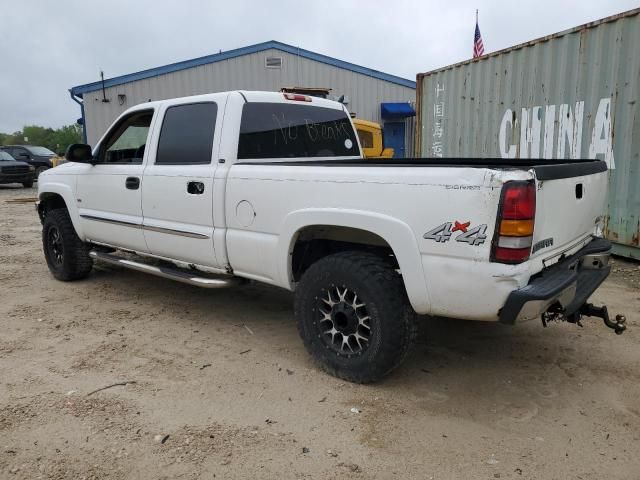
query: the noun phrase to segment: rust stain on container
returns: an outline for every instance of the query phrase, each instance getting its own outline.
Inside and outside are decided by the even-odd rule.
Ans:
[[[636,246],[640,246],[640,219],[637,223],[636,227],[636,231],[634,235],[632,237],[632,244]]]

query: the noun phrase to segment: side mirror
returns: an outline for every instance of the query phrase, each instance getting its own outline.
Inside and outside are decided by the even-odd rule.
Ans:
[[[90,146],[85,144],[71,144],[67,149],[65,153],[65,159],[70,162],[85,163],[92,163],[93,159],[92,150]]]
[[[30,159],[30,158],[29,154],[22,152],[20,153],[18,153],[17,158],[22,159]]]

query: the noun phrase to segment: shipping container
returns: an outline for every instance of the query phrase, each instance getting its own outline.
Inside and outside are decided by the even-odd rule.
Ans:
[[[638,105],[640,84],[640,9],[636,9],[437,70],[417,75],[417,114],[415,140],[415,155],[429,157],[485,157],[553,159],[570,158],[598,158],[606,161],[610,169],[610,186],[606,234],[614,243],[614,252],[640,260],[640,110]]]

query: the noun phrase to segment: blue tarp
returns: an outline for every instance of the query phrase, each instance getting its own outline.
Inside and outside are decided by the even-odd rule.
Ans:
[[[400,119],[415,116],[416,113],[409,103],[403,102],[405,103],[381,103],[381,117],[384,119]]]

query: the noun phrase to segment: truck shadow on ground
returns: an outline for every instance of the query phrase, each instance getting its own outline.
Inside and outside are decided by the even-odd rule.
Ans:
[[[375,385],[384,388],[396,388],[400,384],[419,390],[421,386],[461,384],[469,380],[486,379],[477,392],[504,385],[523,385],[535,382],[541,390],[553,390],[560,385],[578,382],[581,370],[603,369],[606,362],[599,352],[590,350],[580,337],[585,332],[590,336],[599,325],[588,324],[583,331],[575,325],[555,324],[545,329],[537,320],[514,326],[507,326],[492,322],[465,321],[421,316],[419,320],[419,333],[416,345],[402,366],[383,381]],[[219,290],[205,290],[115,267],[99,265],[87,282],[97,288],[101,285],[116,295],[126,297],[133,291],[144,292],[144,302],[165,307],[174,318],[186,317],[212,329],[246,325],[256,331],[268,331],[269,335],[262,338],[258,335],[252,338],[264,351],[272,348],[276,355],[295,355],[293,361],[313,364],[305,354],[297,330],[293,313],[293,293],[263,284],[250,283],[246,286]],[[270,346],[275,334],[278,338],[278,345]],[[287,345],[287,350],[277,353],[281,345]],[[549,397],[557,396],[557,392],[546,391]],[[462,395],[468,394],[464,387],[457,392]],[[611,367],[611,372],[614,376],[618,370]]]

